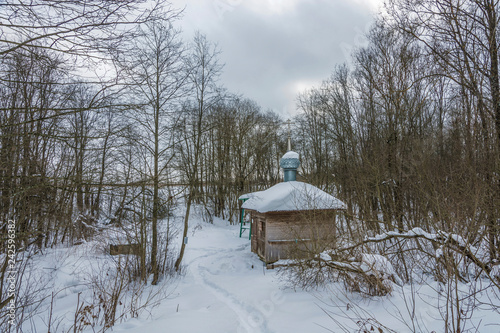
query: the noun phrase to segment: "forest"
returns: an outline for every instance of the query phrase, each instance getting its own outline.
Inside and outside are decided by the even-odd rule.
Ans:
[[[8,312],[2,312],[12,300],[9,272],[15,262],[17,276],[15,288],[21,291],[15,304],[18,315],[48,295],[23,287],[28,268],[35,255],[60,246],[75,246],[94,239],[107,230],[121,230],[125,242],[139,244],[139,254],[128,262],[120,287],[128,283],[139,286],[156,285],[165,278],[182,272],[185,245],[177,237],[187,238],[190,213],[195,206],[208,224],[218,217],[239,224],[239,195],[264,189],[281,181],[279,159],[286,151],[285,118],[219,83],[224,68],[217,43],[199,32],[186,42],[177,27],[183,13],[164,0],[24,1],[9,0],[0,2],[0,222],[0,311],[0,326],[8,327]],[[325,68],[324,83],[298,94],[292,146],[302,159],[299,177],[344,201],[349,206],[341,227],[346,246],[332,255],[334,262],[312,268],[321,271],[329,268],[339,271],[352,291],[363,289],[344,274],[358,274],[334,264],[370,248],[390,257],[403,284],[412,280],[414,258],[433,257],[433,264],[421,269],[443,281],[469,281],[481,276],[499,293],[500,285],[500,132],[499,24],[500,4],[494,0],[389,0],[366,36],[368,44],[354,49],[350,65],[340,63],[334,68]],[[318,283],[319,272],[310,279],[310,263],[292,269],[290,277],[305,288]],[[461,314],[459,306],[450,306],[448,332],[460,332]],[[111,308],[102,319],[108,329],[114,325],[116,313]],[[180,227],[173,227],[173,210],[183,211]],[[436,257],[432,254],[438,249],[445,254]],[[371,291],[374,283],[363,280]],[[391,237],[391,245],[379,245]],[[385,294],[378,286],[373,294]],[[120,299],[113,293],[108,302]]]

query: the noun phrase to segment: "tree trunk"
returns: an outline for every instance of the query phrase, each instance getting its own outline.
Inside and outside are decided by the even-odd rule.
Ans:
[[[181,249],[178,258],[175,263],[175,271],[179,271],[180,267],[183,257],[185,249],[186,243],[186,239],[187,235],[189,218],[192,201],[192,197],[191,192],[188,196],[188,201],[186,207],[186,211],[184,221],[184,228],[182,242]]]

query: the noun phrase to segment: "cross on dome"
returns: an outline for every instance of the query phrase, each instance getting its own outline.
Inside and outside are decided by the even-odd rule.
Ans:
[[[295,124],[289,118],[286,123],[284,123],[288,125],[288,138],[287,147],[287,151],[291,151],[291,125]]]

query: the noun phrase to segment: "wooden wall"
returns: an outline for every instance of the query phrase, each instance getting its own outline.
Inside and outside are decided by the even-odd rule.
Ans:
[[[278,212],[261,213],[254,211],[250,211],[252,223],[251,249],[261,257],[261,259],[267,263],[271,263],[281,259],[303,258],[312,256],[325,250],[335,247],[336,231],[336,217],[339,211],[335,210],[312,210],[310,211]]]

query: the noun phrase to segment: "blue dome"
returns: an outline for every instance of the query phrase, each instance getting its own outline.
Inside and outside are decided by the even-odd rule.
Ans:
[[[299,154],[295,152],[291,151],[289,151],[285,154],[284,154],[280,161],[280,166],[284,169],[297,169],[300,165]]]
[[[295,152],[291,151],[289,151],[285,154],[284,154],[280,161],[280,166],[284,169],[285,177],[284,182],[290,181],[295,181],[296,179],[296,175],[297,169],[300,165],[299,154]]]
[[[300,162],[299,159],[295,158],[281,158],[280,163],[280,167],[284,169],[296,169],[300,166]]]

